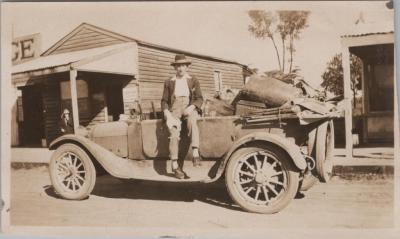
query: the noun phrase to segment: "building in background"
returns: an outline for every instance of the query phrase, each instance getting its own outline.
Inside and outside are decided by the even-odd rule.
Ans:
[[[75,129],[78,125],[88,127],[99,122],[118,121],[120,114],[129,114],[129,109],[139,102],[143,114],[149,118],[154,117],[161,111],[160,102],[164,81],[176,73],[170,64],[177,53],[184,53],[192,62],[189,73],[199,79],[203,93],[207,98],[212,96],[225,87],[239,90],[244,84],[250,70],[244,65],[233,61],[148,43],[85,23],[84,22],[36,58],[14,65],[12,69],[12,81],[15,91],[15,103],[13,114],[12,128],[13,132],[12,141],[12,146],[46,146],[53,140],[61,134],[58,125],[62,109],[69,109],[73,116]]]
[[[346,105],[345,120],[346,142],[346,151],[348,156],[352,156],[352,149],[353,143],[352,134],[358,134],[360,139],[360,143],[366,144],[387,143],[392,145],[394,141],[394,111],[397,100],[395,92],[394,61],[394,38],[393,23],[385,25],[377,27],[372,25],[366,24],[349,34],[342,36],[341,40],[343,51],[344,86]],[[362,61],[362,93],[361,110],[354,114],[351,101],[352,99],[350,84],[350,53],[359,57]]]

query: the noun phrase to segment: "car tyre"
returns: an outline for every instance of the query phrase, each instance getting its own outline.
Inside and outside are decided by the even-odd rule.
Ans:
[[[87,198],[94,188],[96,179],[96,169],[88,154],[82,148],[74,144],[68,143],[60,146],[52,155],[49,166],[50,178],[55,191],[63,198],[71,200],[81,200]]]
[[[320,179],[320,181],[325,183],[329,181],[332,175],[333,165],[333,161],[334,139],[334,125],[332,119],[331,121],[327,121],[320,125],[317,130],[316,141],[316,171]]]
[[[236,203],[246,211],[259,213],[270,214],[278,212],[287,206],[295,196],[298,190],[299,182],[299,173],[291,162],[289,156],[280,149],[272,146],[263,146],[261,147],[247,147],[238,149],[230,158],[225,173],[226,186],[231,197]]]

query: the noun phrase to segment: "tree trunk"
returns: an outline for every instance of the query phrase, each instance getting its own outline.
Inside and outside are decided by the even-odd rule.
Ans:
[[[276,53],[278,61],[279,69],[281,72],[282,70],[281,64],[280,60],[280,57],[278,49],[276,45],[276,43],[273,37],[272,36],[270,37],[273,43]]]
[[[286,39],[282,38],[282,72],[285,73],[285,40]]]
[[[293,55],[293,37],[291,34],[290,39],[290,60],[289,73],[293,72],[292,71]]]

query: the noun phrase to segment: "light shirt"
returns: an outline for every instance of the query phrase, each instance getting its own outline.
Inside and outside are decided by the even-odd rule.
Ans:
[[[177,97],[184,96],[189,97],[190,94],[189,89],[187,82],[187,79],[191,77],[187,74],[186,73],[183,77],[179,78],[175,76],[171,79],[174,81],[175,81],[175,93],[174,91],[175,97]]]

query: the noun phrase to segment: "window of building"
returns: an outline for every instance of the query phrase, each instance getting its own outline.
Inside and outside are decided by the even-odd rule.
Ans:
[[[86,81],[79,79],[76,80],[77,92],[77,97],[80,98],[87,98],[88,96],[88,85]],[[71,94],[70,81],[61,81],[60,88],[61,86],[61,98],[62,100],[71,99]]]
[[[223,88],[222,75],[223,74],[219,71],[214,71],[214,75],[215,91],[217,92],[221,92]]]

